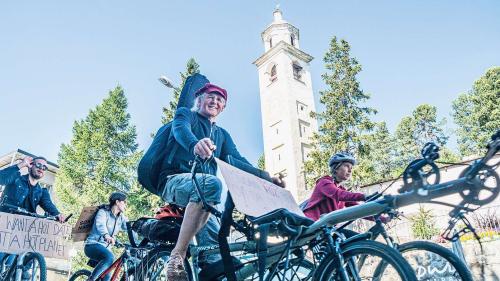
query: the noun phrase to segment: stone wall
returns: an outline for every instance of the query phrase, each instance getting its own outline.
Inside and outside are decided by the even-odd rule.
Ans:
[[[462,246],[465,258],[474,276],[474,280],[489,281],[496,281],[500,280],[500,240],[486,241],[482,241],[482,252],[477,241],[472,241],[462,242]]]

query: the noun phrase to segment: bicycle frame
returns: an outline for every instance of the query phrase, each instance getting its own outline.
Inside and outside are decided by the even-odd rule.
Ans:
[[[114,261],[112,265],[111,265],[103,272],[98,276],[97,280],[102,280],[105,276],[113,271],[114,271],[110,281],[117,281],[119,276],[120,270],[121,267],[124,266],[125,278],[125,280],[128,280],[128,275],[126,274],[128,271],[126,262],[125,257],[125,253],[127,252],[124,252],[118,259]]]

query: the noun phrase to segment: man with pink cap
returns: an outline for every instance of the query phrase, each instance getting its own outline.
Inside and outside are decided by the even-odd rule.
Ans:
[[[177,110],[172,124],[172,133],[179,147],[173,155],[173,159],[167,159],[162,166],[160,176],[160,186],[163,186],[162,199],[169,203],[186,208],[178,239],[167,265],[167,280],[181,281],[188,280],[187,274],[184,268],[184,262],[190,241],[196,236],[200,245],[204,246],[217,245],[217,235],[219,227],[217,220],[202,208],[202,204],[191,180],[190,163],[197,155],[203,159],[209,159],[213,156],[225,161],[229,156],[251,165],[238,151],[229,133],[215,123],[217,116],[225,109],[228,98],[226,90],[214,84],[207,83],[195,93],[196,99],[192,109],[182,107]],[[215,176],[217,167],[214,161],[206,161],[203,166],[203,174],[198,174],[201,192],[208,204],[215,205],[220,203],[221,198],[222,182]],[[203,263],[211,263],[220,257],[208,257]],[[279,178],[272,178],[274,183],[285,185]]]

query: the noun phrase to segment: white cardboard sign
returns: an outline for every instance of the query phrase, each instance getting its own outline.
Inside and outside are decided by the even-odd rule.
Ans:
[[[0,252],[4,252],[14,254],[25,252],[37,252],[46,257],[62,259],[68,259],[70,246],[68,241],[71,233],[71,226],[50,220],[37,218],[32,217],[0,212]]]
[[[222,175],[233,200],[237,210],[247,215],[254,216],[260,216],[280,208],[284,208],[293,213],[304,216],[298,205],[292,195],[289,191],[265,180],[248,173],[230,165],[216,158],[218,168]]]

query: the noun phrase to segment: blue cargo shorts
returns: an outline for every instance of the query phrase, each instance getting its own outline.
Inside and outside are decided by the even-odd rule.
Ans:
[[[197,203],[201,201],[191,177],[191,173],[182,173],[180,174],[171,175],[167,177],[167,181],[162,193],[162,198],[165,202],[182,207],[186,207],[189,202],[193,202]],[[205,174],[198,174],[196,177],[200,187],[200,190],[208,204],[214,205],[219,204],[221,199],[222,183],[216,176]]]

